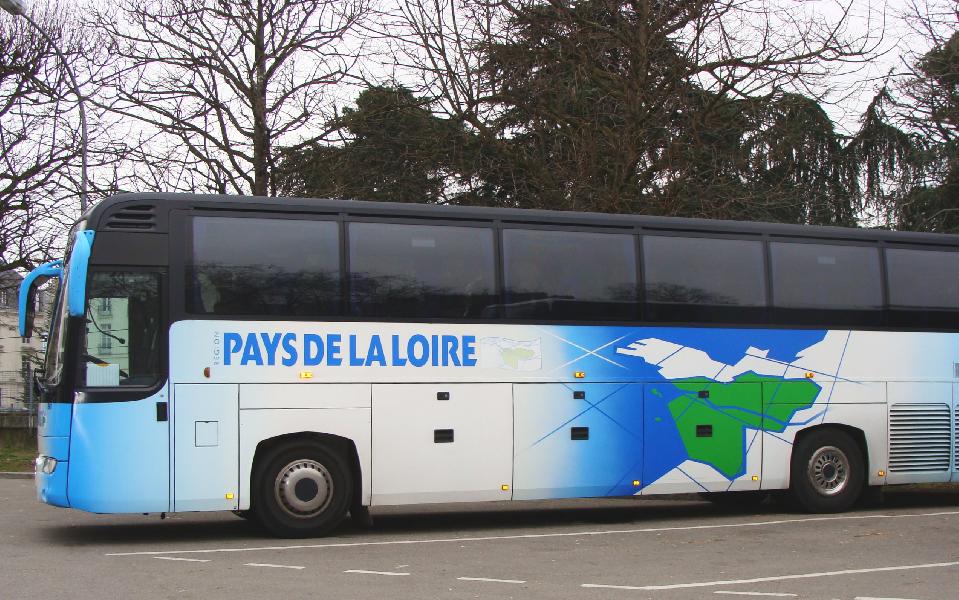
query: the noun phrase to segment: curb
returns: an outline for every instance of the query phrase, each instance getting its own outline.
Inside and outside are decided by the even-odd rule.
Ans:
[[[30,472],[0,472],[0,479],[34,479],[34,473]]]

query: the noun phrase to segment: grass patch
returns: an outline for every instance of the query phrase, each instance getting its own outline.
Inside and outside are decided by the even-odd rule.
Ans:
[[[34,461],[37,455],[36,448],[20,448],[0,447],[0,472],[4,471],[9,472],[32,472],[34,469]]]

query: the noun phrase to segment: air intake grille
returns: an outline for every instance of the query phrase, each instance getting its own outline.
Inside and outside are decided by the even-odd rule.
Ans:
[[[156,214],[154,205],[135,205],[133,206],[125,206],[109,215],[108,220],[106,225],[106,229],[133,230],[151,230],[156,228]]]
[[[950,458],[952,447],[952,423],[950,406],[944,404],[895,404],[890,407],[890,472],[913,472],[948,471],[950,467]]]

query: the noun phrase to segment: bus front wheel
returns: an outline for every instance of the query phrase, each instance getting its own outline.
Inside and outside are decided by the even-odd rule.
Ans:
[[[815,431],[801,438],[794,447],[791,464],[791,479],[790,490],[792,498],[801,509],[816,513],[840,512],[848,509],[857,501],[863,489],[865,469],[863,456],[859,446],[851,436],[838,429],[827,428]]]
[[[351,471],[341,454],[319,443],[300,442],[279,446],[269,451],[261,460],[254,479],[253,499],[256,517],[269,532],[281,537],[309,537],[325,535],[335,529],[345,517],[351,500],[353,486]]]

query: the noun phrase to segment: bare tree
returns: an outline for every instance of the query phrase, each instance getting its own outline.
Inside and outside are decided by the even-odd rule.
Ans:
[[[54,3],[38,7],[32,17],[49,36],[49,40],[26,22],[3,13],[0,17],[0,258],[0,270],[28,267],[60,252],[64,228],[78,217],[80,201],[80,159],[81,139],[77,107],[78,97],[65,74],[64,59],[74,71],[83,75],[81,85],[89,84],[90,75],[98,71],[104,55],[98,51],[96,36],[84,31],[75,14]],[[103,125],[95,115],[91,115],[93,138],[104,144],[101,149],[114,150],[101,134]],[[94,151],[94,164],[102,164],[104,155]],[[60,57],[51,45],[51,39],[60,48]]]
[[[905,17],[920,44],[915,44],[905,62],[905,72],[898,77],[898,110],[901,123],[910,130],[918,132],[932,144],[951,145],[959,142],[959,75],[956,71],[959,59],[959,4],[937,0],[918,2],[913,0]]]
[[[126,63],[115,75],[113,83],[117,103],[110,108],[138,126],[130,135],[137,140],[142,165],[164,164],[166,188],[273,195],[274,148],[278,144],[314,143],[322,134],[322,114],[330,101],[325,89],[344,80],[360,54],[362,43],[350,34],[369,12],[368,0],[122,0],[115,11],[98,13],[94,21],[113,38],[113,49]],[[159,172],[137,175],[136,186],[155,180]]]
[[[486,50],[494,40],[509,40],[510,13],[502,3],[477,2],[473,0],[398,0],[382,20],[382,36],[387,40],[391,50],[388,55],[393,64],[387,64],[393,77],[410,84],[414,94],[441,101],[439,108],[469,124],[479,131],[487,131],[486,125],[495,115],[496,108],[490,101],[496,90],[496,81],[485,72]]]

